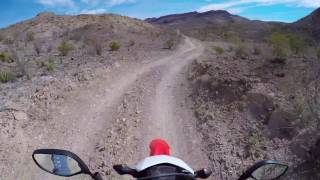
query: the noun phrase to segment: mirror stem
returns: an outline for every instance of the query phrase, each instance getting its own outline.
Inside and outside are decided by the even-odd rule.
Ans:
[[[90,176],[95,180],[103,180],[102,175],[101,177],[100,173],[97,172],[92,175]]]

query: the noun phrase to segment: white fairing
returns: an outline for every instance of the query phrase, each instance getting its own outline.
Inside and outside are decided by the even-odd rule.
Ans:
[[[193,174],[195,174],[194,173],[193,169],[188,166],[185,162],[177,158],[165,155],[158,155],[156,156],[151,156],[144,159],[139,162],[136,166],[136,170],[139,172],[140,172],[148,168],[159,164],[163,164],[165,163],[174,165],[184,169],[188,171]]]

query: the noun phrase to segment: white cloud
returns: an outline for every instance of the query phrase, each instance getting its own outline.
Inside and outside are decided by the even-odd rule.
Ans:
[[[234,14],[238,14],[246,10],[248,8],[241,7],[237,7],[235,8],[229,8],[228,11],[229,13]]]
[[[45,6],[58,7],[73,7],[75,6],[75,2],[72,0],[37,0],[37,2]]]
[[[82,3],[95,5],[99,3],[99,0],[81,0]]]
[[[246,8],[249,9],[245,6],[268,6],[278,4],[291,5],[299,7],[316,8],[320,7],[320,0],[232,0],[227,2],[221,3],[212,3],[205,6],[199,8],[197,12],[203,12],[213,10],[230,10],[228,11],[237,10],[233,12],[239,12],[240,9],[243,10],[242,8]]]
[[[202,12],[204,12],[212,10],[225,10],[232,7],[236,7],[235,6],[243,4],[241,1],[229,1],[231,2],[221,3],[213,3],[202,7],[197,11]]]
[[[300,5],[305,7],[316,8],[320,7],[320,0],[302,0],[300,3]]]
[[[81,0],[82,3],[88,3],[92,2],[92,0]],[[95,0],[93,0],[93,1],[94,1]]]
[[[126,3],[132,3],[136,1],[134,0],[111,0],[109,4],[111,6],[115,6],[120,5]]]
[[[102,14],[107,12],[107,10],[105,9],[94,9],[90,10],[83,10],[79,13],[82,14]]]

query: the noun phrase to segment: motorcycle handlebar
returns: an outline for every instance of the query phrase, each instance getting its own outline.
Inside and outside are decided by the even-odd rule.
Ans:
[[[94,180],[103,180],[102,176],[100,175],[101,174],[97,172],[93,174],[92,177]]]

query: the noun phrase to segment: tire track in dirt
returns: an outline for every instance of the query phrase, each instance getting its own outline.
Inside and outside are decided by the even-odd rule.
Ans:
[[[127,89],[135,83],[135,81],[153,69],[157,67],[166,65],[175,67],[169,72],[169,76],[165,76],[163,82],[160,86],[158,100],[168,95],[163,93],[169,89],[162,88],[164,85],[173,84],[173,81],[169,80],[171,76],[175,75],[182,67],[190,62],[201,52],[201,48],[196,47],[190,39],[186,37],[185,42],[173,55],[144,65],[135,69],[130,67],[126,67],[124,75],[118,76],[113,76],[108,79],[101,81],[101,79],[93,82],[93,86],[86,90],[82,90],[74,93],[69,102],[60,107],[60,112],[55,112],[52,127],[49,128],[55,129],[50,131],[42,137],[42,140],[47,140],[44,144],[37,146],[40,148],[48,147],[57,148],[62,148],[70,150],[78,154],[86,161],[88,160],[96,142],[98,142],[102,132],[108,128],[113,120],[115,107]],[[51,179],[52,176],[41,173],[34,165],[30,165],[30,167],[25,169],[22,174],[24,175],[25,179]],[[155,101],[158,102],[157,107],[165,106],[167,102]],[[168,138],[170,143],[174,140],[175,134]],[[163,112],[156,111],[154,115],[156,116]],[[161,120],[168,119],[171,117],[163,116]],[[166,121],[163,121],[160,125],[162,128]],[[182,63],[177,63],[179,59]],[[177,147],[177,145],[173,145],[173,147]],[[174,104],[167,104],[170,106]],[[153,136],[151,133],[149,137]],[[164,112],[168,114],[169,112]]]
[[[146,134],[147,143],[155,137],[163,138],[168,141],[171,147],[173,156],[176,156],[182,159],[188,163],[194,168],[204,168],[207,164],[206,157],[201,151],[201,141],[195,128],[195,121],[193,113],[187,106],[185,101],[188,95],[188,88],[180,85],[186,84],[186,67],[196,58],[202,54],[203,50],[202,44],[195,40],[187,39],[187,42],[193,50],[186,52],[185,54],[174,61],[168,63],[161,79],[157,86],[153,102],[151,105],[152,112],[150,115],[149,129]]]

